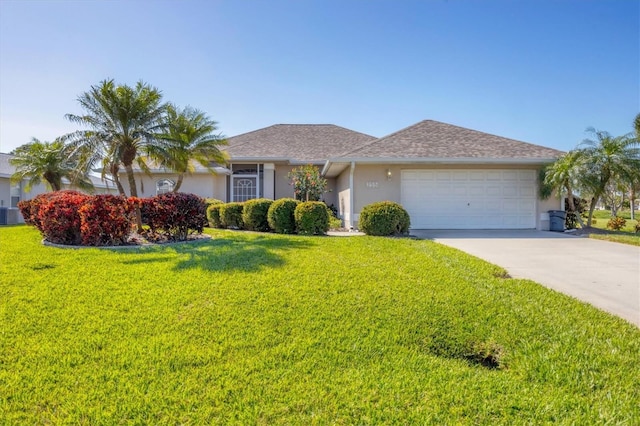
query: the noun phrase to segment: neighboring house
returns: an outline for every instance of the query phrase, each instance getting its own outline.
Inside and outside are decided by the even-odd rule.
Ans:
[[[22,200],[30,199],[49,190],[44,182],[32,187],[29,192],[25,192],[26,180],[16,183],[12,183],[10,177],[15,171],[15,167],[10,164],[9,160],[15,156],[8,154],[0,153],[0,224],[9,224],[24,223],[24,220],[17,207],[17,203]],[[103,182],[100,178],[94,176],[90,176],[95,188],[95,193],[117,193],[114,185]],[[63,180],[63,189],[72,189],[68,181]]]
[[[401,203],[409,212],[413,229],[548,229],[548,210],[561,208],[560,200],[556,196],[544,201],[538,197],[537,170],[564,154],[560,151],[435,121],[426,120],[382,138],[378,138],[333,125],[311,125],[279,124],[229,138],[227,150],[230,159],[227,167],[218,167],[216,176],[201,167],[185,177],[181,191],[226,201],[240,201],[263,197],[273,199],[294,196],[287,174],[295,167],[306,164],[316,165],[328,181],[329,192],[324,197],[324,202],[335,205],[347,228],[357,227],[359,213],[365,205],[377,201],[388,200]],[[144,187],[138,195],[147,196],[170,191],[178,175],[157,168],[151,177],[141,174],[137,177]],[[121,180],[126,189],[126,177]]]

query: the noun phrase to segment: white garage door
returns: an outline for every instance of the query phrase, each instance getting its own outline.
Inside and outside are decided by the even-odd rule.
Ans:
[[[535,228],[536,196],[536,174],[534,170],[403,170],[401,177],[401,201],[411,218],[411,227],[415,229],[520,229]]]

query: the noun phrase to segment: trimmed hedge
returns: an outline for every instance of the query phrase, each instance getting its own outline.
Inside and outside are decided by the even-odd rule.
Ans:
[[[232,202],[221,205],[220,210],[220,217],[221,223],[223,227],[228,228],[243,229],[244,226],[242,217],[243,209],[243,203],[236,202]]]
[[[89,197],[79,209],[80,221],[81,241],[83,245],[98,246],[125,245],[131,233],[135,219],[135,206],[134,202],[122,196],[110,195],[97,195]]]
[[[269,208],[267,216],[269,225],[276,233],[287,234],[293,234],[296,230],[296,225],[294,213],[296,208],[300,202],[300,201],[290,198],[282,198],[273,202]]]
[[[389,201],[383,201],[370,204],[364,207],[361,212],[358,225],[360,229],[368,235],[380,236],[401,235],[407,234],[410,226],[410,218],[407,212],[400,204]]]
[[[41,194],[33,199],[21,202],[20,206],[25,222],[38,228],[46,240],[56,244],[101,246],[126,244],[135,227],[135,208],[140,207],[143,221],[150,229],[145,233],[153,240],[185,241],[192,232],[201,233],[207,224],[205,200],[197,195],[185,193],[169,193],[149,198],[126,198],[109,194],[90,196],[74,191],[58,191],[53,193]]]
[[[324,202],[310,201],[301,203],[294,209],[294,216],[296,224],[297,233],[311,235],[318,234],[323,235],[329,230],[329,212]]]
[[[210,227],[219,228],[223,228],[220,215],[220,210],[223,204],[212,204],[208,206],[207,211],[207,217]]]
[[[267,232],[271,230],[268,221],[268,212],[273,200],[262,198],[258,199],[252,199],[244,202],[242,218],[245,229],[254,231]]]

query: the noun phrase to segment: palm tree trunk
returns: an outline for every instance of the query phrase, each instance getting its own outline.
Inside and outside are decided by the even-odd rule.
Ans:
[[[112,178],[115,183],[119,193],[122,196],[126,196],[124,189],[119,179],[119,167],[116,163],[111,165],[111,170],[110,170]]]
[[[125,164],[125,170],[127,175],[130,191],[130,196],[138,198],[137,190],[134,173],[133,171],[132,164]],[[136,205],[135,211],[136,217],[136,224],[139,232],[143,232],[141,213],[140,208]]]
[[[181,172],[178,176],[177,182],[176,183],[172,191],[172,192],[176,193],[180,191],[179,190],[182,184],[184,174],[182,173]]]
[[[597,196],[592,197],[590,205],[589,213],[587,223],[587,227],[591,227],[592,222],[592,218],[595,207],[599,199],[599,195]]]
[[[631,220],[634,220],[635,218],[635,195],[636,197],[635,190],[635,189],[632,185],[630,192],[630,206],[631,216]],[[640,119],[640,114],[638,116]]]
[[[568,184],[566,187],[567,191],[567,195],[569,207],[570,211],[574,213],[576,217],[576,219],[579,223],[582,229],[585,227],[583,220],[582,220],[580,212],[578,212],[575,206],[574,200],[574,196],[571,188]]]

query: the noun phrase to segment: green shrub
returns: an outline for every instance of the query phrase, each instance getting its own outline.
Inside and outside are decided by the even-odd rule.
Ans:
[[[615,230],[619,230],[625,227],[626,223],[626,220],[621,217],[617,216],[610,219],[607,224],[607,228],[610,229]]]
[[[207,211],[207,216],[208,222],[210,227],[219,228],[223,227],[221,220],[220,214],[220,210],[223,204],[224,203],[218,204],[212,204],[208,206]]]
[[[277,233],[286,234],[291,234],[295,233],[296,227],[294,212],[300,202],[291,198],[283,198],[275,201],[270,205],[267,216],[269,226]]]
[[[342,228],[342,220],[330,213],[329,218],[329,229],[333,230],[337,230]]]
[[[639,219],[635,226],[635,233],[640,233],[640,221]]]
[[[322,202],[310,201],[301,203],[295,208],[294,215],[297,232],[301,234],[307,234],[311,235],[318,234],[325,234],[329,228],[329,214],[326,205]]]
[[[205,201],[207,208],[212,205],[215,205],[224,204],[224,202],[218,199],[212,198],[206,198]]]
[[[242,217],[243,209],[243,203],[237,202],[229,202],[221,205],[220,210],[220,219],[222,226],[226,228],[239,229],[243,229],[244,226]]]
[[[254,231],[267,232],[271,229],[268,222],[268,214],[269,208],[273,202],[273,200],[262,198],[258,199],[253,199],[249,200],[244,203],[242,218],[245,229]]]
[[[410,218],[407,212],[400,204],[389,201],[383,201],[370,204],[364,207],[360,214],[359,223],[359,228],[368,235],[380,236],[399,235],[407,235],[410,224]]]

